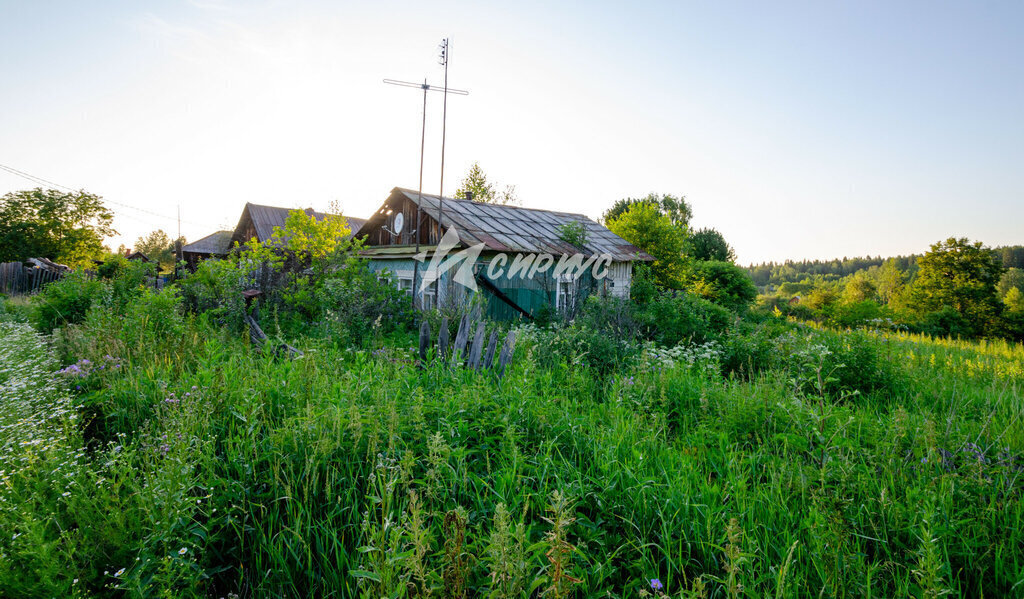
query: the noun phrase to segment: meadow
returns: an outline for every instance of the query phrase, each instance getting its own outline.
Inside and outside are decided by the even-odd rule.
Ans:
[[[411,335],[368,331],[359,345],[326,334],[288,337],[306,355],[294,360],[259,352],[231,327],[184,309],[176,290],[138,292],[119,305],[92,305],[75,324],[41,328],[26,304],[0,301],[0,596],[11,597],[537,597],[857,597],[1024,596],[1024,462],[1024,346],[1005,342],[968,342],[892,333],[819,330],[768,315],[734,321],[718,332],[665,344],[648,341],[599,361],[597,342],[582,343],[579,325],[519,325],[516,357],[503,379],[434,361],[417,369]]]

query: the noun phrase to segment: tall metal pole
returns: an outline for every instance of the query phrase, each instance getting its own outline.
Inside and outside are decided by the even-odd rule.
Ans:
[[[425,130],[426,118],[427,92],[430,88],[425,78],[423,85],[423,111],[421,137],[421,155],[419,181],[418,199],[416,213],[416,221],[414,230],[416,254],[420,254],[420,236],[421,214],[424,160],[425,146]],[[414,271],[412,297],[413,308],[416,309],[417,305],[416,299],[418,276],[418,268],[419,262],[417,259],[414,263]]]
[[[441,58],[444,69],[443,108],[442,133],[441,167],[439,197],[438,236],[438,244],[442,236],[443,208],[443,192],[445,157],[446,127],[446,114],[448,87],[449,39],[445,38],[442,42],[442,49]]]

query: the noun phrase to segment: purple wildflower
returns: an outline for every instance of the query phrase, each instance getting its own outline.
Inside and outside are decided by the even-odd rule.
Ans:
[[[663,585],[659,579],[655,578],[654,579],[650,579],[649,583],[652,590],[658,592],[663,590]]]

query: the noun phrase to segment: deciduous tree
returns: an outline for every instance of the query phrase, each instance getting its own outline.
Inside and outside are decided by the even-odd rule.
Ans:
[[[616,201],[611,208],[604,212],[601,221],[606,224],[618,218],[634,206],[638,204],[649,204],[655,206],[657,210],[667,217],[671,223],[685,231],[692,216],[692,208],[687,202],[684,196],[675,196],[667,194],[660,195],[652,193],[643,198],[627,198]]]
[[[689,253],[692,258],[699,261],[712,261],[735,262],[735,253],[733,249],[726,241],[721,233],[712,228],[703,228],[691,234],[689,238]]]
[[[175,252],[175,241],[171,240],[167,233],[159,229],[137,239],[134,246],[134,250],[142,253],[148,257],[151,261],[157,264],[159,269],[165,270],[169,270],[173,268],[176,259]],[[176,240],[184,246],[185,240],[183,237]]]
[[[618,216],[606,222],[606,226],[613,232],[655,258],[651,266],[652,273],[657,283],[665,287],[678,289],[682,287],[685,270],[685,260],[683,256],[685,245],[685,237],[684,230],[673,223],[655,204],[648,202],[640,202],[632,205]]]
[[[88,266],[91,260],[103,254],[103,239],[117,233],[112,227],[113,213],[104,206],[101,197],[84,191],[66,192],[50,189],[37,189],[8,193],[0,199],[0,262],[24,260],[33,257],[44,257],[72,267]]]
[[[911,296],[914,309],[922,315],[948,307],[954,310],[970,324],[974,334],[981,334],[991,329],[1001,310],[996,287],[1004,271],[1001,261],[995,252],[980,242],[971,243],[967,238],[950,238],[932,245],[930,251],[918,259],[919,273],[913,284]]]

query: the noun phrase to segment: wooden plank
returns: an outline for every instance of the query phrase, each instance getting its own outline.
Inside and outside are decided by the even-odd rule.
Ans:
[[[460,361],[465,354],[466,346],[468,339],[470,325],[469,318],[469,314],[464,314],[461,318],[454,345],[452,349],[452,360],[456,362]]]
[[[477,327],[476,333],[474,337],[472,346],[467,363],[467,367],[474,370],[479,370],[483,347],[485,332],[485,322],[480,322]]]
[[[419,360],[416,366],[421,369],[425,366],[427,359],[427,353],[430,343],[431,332],[429,322],[424,320],[421,325],[420,329],[419,344]]]
[[[509,332],[501,351],[499,358],[498,371],[498,379],[503,378],[506,368],[511,362],[515,344],[515,330]]]
[[[441,323],[441,327],[439,332],[438,347],[438,358],[444,360],[447,356],[449,341],[449,330],[448,332],[449,325],[448,318],[444,317]]]
[[[483,368],[488,369],[492,368],[498,339],[498,330],[495,329],[490,336],[483,364]]]

